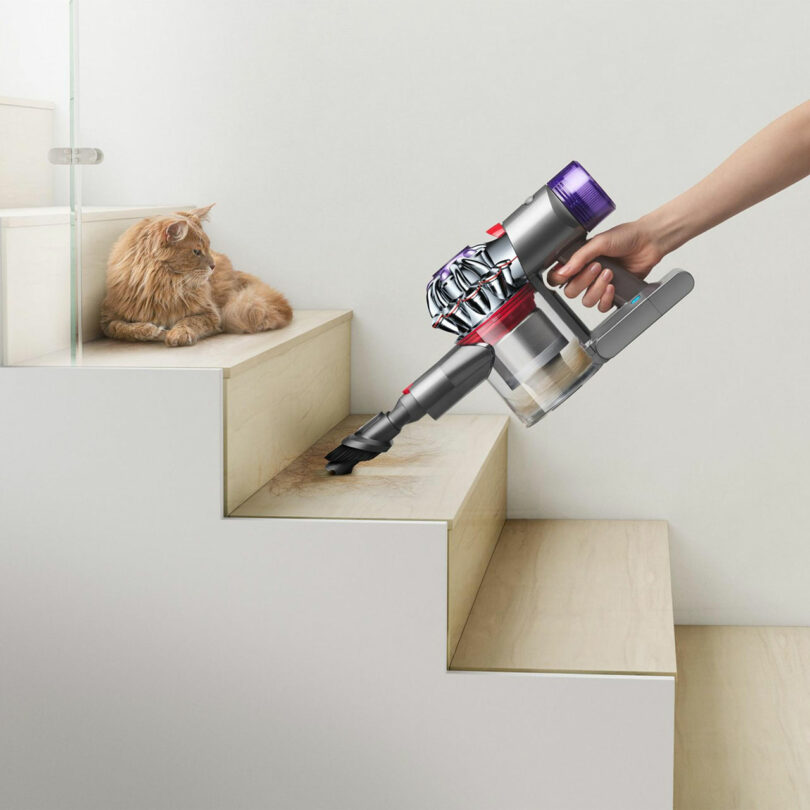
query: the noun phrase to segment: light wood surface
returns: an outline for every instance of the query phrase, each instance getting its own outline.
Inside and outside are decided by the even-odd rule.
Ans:
[[[448,666],[453,656],[479,587],[505,521],[507,478],[507,442],[504,437],[493,446],[448,532]]]
[[[292,322],[283,329],[252,335],[219,335],[204,339],[194,346],[171,348],[159,343],[130,343],[105,339],[93,341],[84,346],[82,365],[93,367],[186,368],[222,368],[225,378],[244,371],[272,357],[285,353],[294,346],[351,319],[351,310],[296,310]],[[64,361],[64,355],[56,354],[37,358],[23,365],[54,365]]]
[[[406,427],[394,441],[392,449],[369,462],[359,464],[351,475],[334,476],[325,471],[324,456],[370,417],[366,415],[352,415],[331,430],[231,514],[243,517],[293,517],[398,520],[442,520],[453,525],[495,444],[506,441],[507,417],[491,415],[448,415],[435,422],[428,417]]]
[[[400,520],[437,520],[447,522],[448,587],[447,602],[447,661],[452,657],[504,522],[506,505],[507,417],[501,416],[447,415],[437,422],[427,419],[405,427],[390,451],[369,462],[358,465],[350,476],[333,476],[326,472],[324,456],[370,417],[353,415],[341,422],[273,478],[243,504],[229,513],[237,517],[277,517]],[[245,470],[255,471],[260,463],[268,464],[284,457],[286,449],[279,451],[277,444],[290,441],[280,431],[263,433],[265,444],[276,444],[271,453],[267,448],[252,464],[243,462],[238,489],[228,476],[229,493],[241,491]],[[277,420],[271,379],[266,386],[254,384],[249,373],[230,383],[244,381],[246,394],[267,403],[268,415]],[[229,393],[227,424],[235,429],[243,422],[233,411]],[[240,442],[243,455],[254,453],[254,442]],[[228,456],[234,443],[228,439]],[[290,414],[291,422],[296,418],[294,409]]]
[[[678,677],[676,696],[675,810],[808,810],[810,806],[810,628],[677,626]]]
[[[252,345],[263,348],[257,354],[228,369],[224,384],[225,408],[225,511],[230,512],[309,447],[328,430],[348,415],[350,400],[350,312],[327,319],[303,311],[287,329],[265,334],[270,342],[254,340],[260,336],[230,336],[240,343],[243,337]],[[288,328],[295,337],[279,342]],[[308,332],[300,331],[307,322],[313,326]],[[234,351],[228,359],[233,363],[239,355]]]
[[[453,669],[482,670],[674,675],[675,659],[667,525],[662,521],[637,521],[522,520],[506,522],[451,664]]]

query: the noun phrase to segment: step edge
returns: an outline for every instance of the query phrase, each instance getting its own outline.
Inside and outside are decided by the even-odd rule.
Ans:
[[[298,311],[312,313],[334,313],[329,319],[283,342],[265,349],[229,366],[219,366],[223,371],[224,378],[232,378],[254,367],[265,360],[285,353],[295,347],[327,331],[353,319],[353,310],[349,309],[326,310],[312,309]]]
[[[507,488],[508,486],[508,439],[509,417],[502,414],[453,414],[459,416],[491,416],[502,418],[503,422],[499,431],[486,454],[466,492],[454,514],[446,519],[448,526],[448,531],[451,531],[460,514],[468,504],[472,492],[475,488],[479,481],[483,470],[490,461],[498,445],[502,440],[507,442]],[[500,528],[502,533],[503,527]],[[500,539],[500,532],[498,539]]]
[[[591,675],[600,676],[624,676],[666,678],[676,678],[678,673],[661,670],[644,670],[592,669],[558,668],[495,668],[455,667],[451,664],[447,671],[458,672],[481,672],[531,674]]]

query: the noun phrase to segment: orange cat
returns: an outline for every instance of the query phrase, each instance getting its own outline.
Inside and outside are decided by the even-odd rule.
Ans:
[[[169,346],[192,345],[200,339],[220,332],[253,333],[287,326],[293,311],[284,296],[254,276],[235,270],[226,255],[210,251],[210,241],[201,226],[212,206],[192,211],[148,218],[128,229],[113,246],[107,266],[107,294],[102,306],[101,329],[108,337],[131,341],[163,341]]]

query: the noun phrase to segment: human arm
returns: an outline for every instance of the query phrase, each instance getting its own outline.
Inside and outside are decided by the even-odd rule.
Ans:
[[[643,278],[666,255],[693,238],[794,183],[810,174],[810,100],[781,116],[751,138],[699,183],[636,221],[622,224],[597,235],[572,255],[567,264],[551,271],[547,280],[554,285],[565,285],[564,294],[572,299],[584,292],[583,303],[605,312],[613,305],[612,272],[593,260],[602,255],[619,259],[628,270]]]

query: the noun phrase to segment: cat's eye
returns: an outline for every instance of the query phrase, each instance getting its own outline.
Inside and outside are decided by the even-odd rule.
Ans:
[[[195,255],[200,256],[202,255],[202,251],[198,249],[194,249],[193,252]]]

